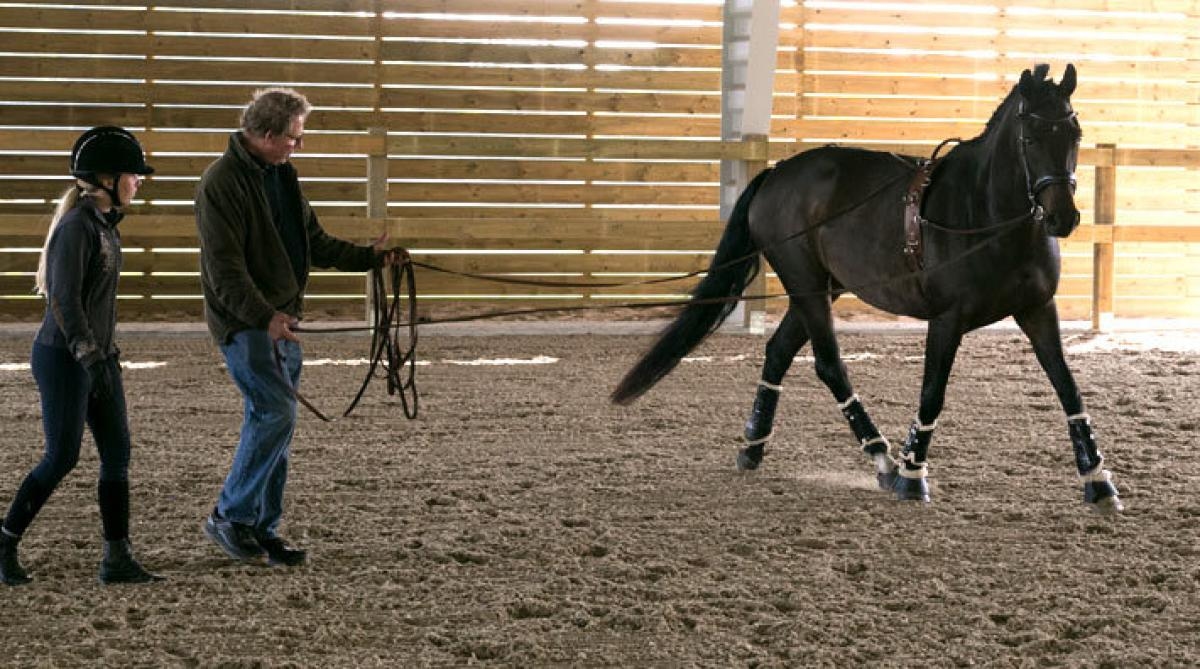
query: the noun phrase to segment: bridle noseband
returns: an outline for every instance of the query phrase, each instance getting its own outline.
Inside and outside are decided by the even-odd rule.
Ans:
[[[1027,195],[1032,208],[1032,217],[1037,222],[1042,222],[1045,217],[1044,208],[1037,202],[1037,195],[1043,190],[1054,185],[1063,184],[1068,186],[1073,195],[1078,184],[1074,172],[1053,173],[1042,175],[1034,179],[1031,173],[1026,148],[1028,141],[1025,136],[1025,123],[1020,123],[1018,134],[1018,147],[1027,187]],[[1017,116],[1019,121],[1033,120],[1052,125],[1053,131],[1057,131],[1059,124],[1067,123],[1077,117],[1077,113],[1072,111],[1057,118],[1048,118],[1033,112],[1025,112],[1025,103],[1023,99],[1018,107]]]

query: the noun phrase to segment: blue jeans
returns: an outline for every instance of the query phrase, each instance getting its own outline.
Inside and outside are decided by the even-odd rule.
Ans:
[[[287,477],[289,450],[297,417],[297,403],[292,389],[298,389],[302,364],[302,351],[299,344],[284,340],[278,342],[283,375],[274,357],[275,346],[265,330],[245,330],[235,334],[229,343],[221,346],[227,367],[244,400],[244,418],[237,448],[216,509],[226,519],[250,526],[263,535],[275,535],[283,512],[283,495]]]

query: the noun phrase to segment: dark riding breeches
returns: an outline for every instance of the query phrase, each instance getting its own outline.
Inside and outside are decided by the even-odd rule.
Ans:
[[[12,534],[21,535],[60,482],[78,463],[85,424],[90,428],[99,454],[99,497],[106,538],[115,539],[126,538],[128,521],[128,465],[130,457],[130,439],[123,385],[119,371],[113,372],[114,386],[110,397],[97,398],[92,394],[89,373],[66,349],[34,343],[31,359],[32,369],[41,397],[42,419],[45,436],[45,451],[40,461],[25,478],[4,521],[4,529]],[[115,356],[102,364],[119,365]]]

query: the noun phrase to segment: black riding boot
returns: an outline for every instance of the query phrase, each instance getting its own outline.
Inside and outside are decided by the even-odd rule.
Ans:
[[[11,586],[27,584],[32,580],[27,574],[20,563],[18,557],[18,551],[19,537],[14,537],[0,529],[0,582]]]
[[[143,583],[163,580],[163,578],[144,569],[132,555],[132,548],[128,539],[106,541],[104,558],[100,564],[98,577],[101,583],[107,584],[124,583]]]

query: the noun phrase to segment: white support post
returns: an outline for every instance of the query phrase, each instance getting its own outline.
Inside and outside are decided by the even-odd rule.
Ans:
[[[779,32],[780,0],[725,0],[722,60],[722,140],[742,140],[769,136]],[[766,166],[765,161],[722,159],[721,164],[720,216],[723,221],[727,221],[739,195],[753,177]],[[747,331],[757,334],[765,333],[765,304],[741,302],[730,319],[735,323],[740,320]],[[766,284],[764,270],[746,290],[746,294],[764,294]]]
[[[388,232],[387,216],[388,212],[388,173],[387,136],[386,127],[375,126],[368,129],[369,135],[373,141],[367,159],[367,215],[372,224],[382,223],[382,232]],[[373,323],[376,316],[374,309],[374,287],[369,274],[366,279],[365,298],[365,317],[367,323]],[[372,230],[371,235],[379,234],[379,230]],[[387,272],[395,270],[388,268]],[[389,274],[384,276],[390,278]]]

